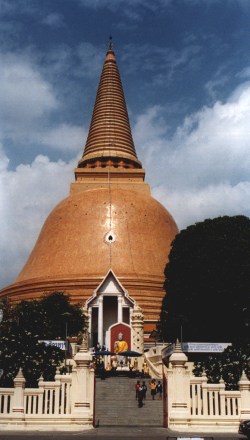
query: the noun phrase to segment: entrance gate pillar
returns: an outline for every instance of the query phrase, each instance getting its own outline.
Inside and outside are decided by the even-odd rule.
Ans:
[[[89,368],[92,360],[92,356],[88,349],[88,334],[86,330],[83,335],[83,340],[79,352],[75,355],[74,360],[76,365],[72,372],[72,386],[71,391],[72,413],[80,423],[82,419],[86,425],[86,419],[90,425],[93,423],[94,410],[94,370]]]
[[[168,420],[170,423],[172,429],[175,429],[175,422],[177,425],[181,422],[182,427],[188,426],[188,421],[190,414],[190,373],[187,368],[186,363],[188,359],[186,355],[182,351],[181,345],[178,340],[177,340],[173,354],[169,357],[170,368],[167,369],[167,385],[168,407]]]

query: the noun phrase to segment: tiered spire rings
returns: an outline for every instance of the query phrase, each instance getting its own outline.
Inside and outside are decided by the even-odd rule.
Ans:
[[[129,168],[142,168],[141,164],[137,157],[133,140],[121,81],[113,48],[112,37],[110,37],[109,45],[100,80],[88,136],[83,155],[77,166],[82,167],[93,168],[98,166],[103,167],[109,166]]]

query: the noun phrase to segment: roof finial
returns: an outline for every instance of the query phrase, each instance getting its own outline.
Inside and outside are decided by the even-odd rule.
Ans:
[[[113,50],[113,46],[112,35],[110,35],[109,38],[109,43],[108,50]]]

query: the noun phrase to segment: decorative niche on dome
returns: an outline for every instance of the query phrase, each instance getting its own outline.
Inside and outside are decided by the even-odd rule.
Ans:
[[[104,241],[105,240],[106,243],[111,244],[116,240],[116,234],[115,236],[114,232],[110,231],[105,235]]]

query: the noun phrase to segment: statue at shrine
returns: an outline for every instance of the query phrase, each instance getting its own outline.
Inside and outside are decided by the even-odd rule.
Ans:
[[[124,334],[120,333],[118,335],[118,340],[115,342],[114,347],[114,351],[118,354],[120,353],[128,350],[128,343],[123,339],[123,335]]]

